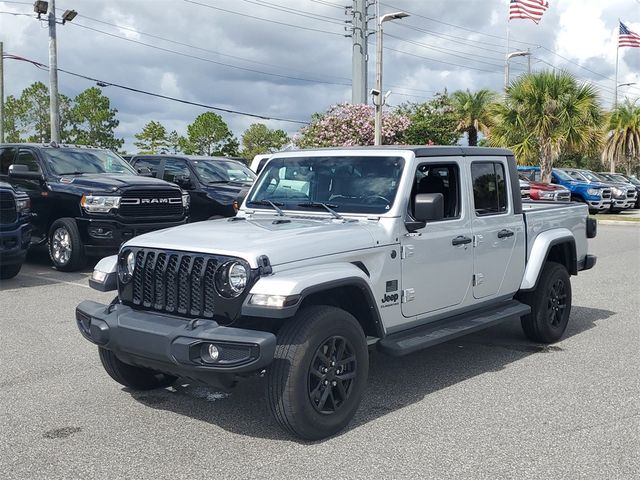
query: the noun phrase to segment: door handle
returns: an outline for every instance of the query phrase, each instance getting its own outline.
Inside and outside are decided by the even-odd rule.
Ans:
[[[452,239],[452,244],[453,246],[457,246],[469,244],[472,242],[472,239],[468,237],[464,236],[458,236]]]
[[[501,238],[505,238],[512,237],[514,234],[514,232],[510,230],[504,229],[497,233],[498,238],[503,239]]]

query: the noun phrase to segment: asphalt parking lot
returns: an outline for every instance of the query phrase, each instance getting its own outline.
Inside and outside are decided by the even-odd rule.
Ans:
[[[284,434],[272,419],[263,400],[261,379],[239,385],[230,395],[202,386],[188,385],[142,393],[129,392],[111,380],[101,367],[95,348],[81,337],[74,323],[74,307],[84,299],[109,302],[114,294],[102,294],[87,288],[88,271],[69,275],[51,269],[43,253],[34,253],[18,278],[0,284],[0,476],[7,479],[108,478],[336,478],[589,478],[640,478],[640,232],[639,226],[603,225],[589,249],[599,257],[597,267],[573,279],[573,310],[567,334],[560,343],[547,347],[531,344],[524,338],[516,321],[400,359],[373,353],[368,389],[355,420],[343,434],[319,443],[302,443]]]

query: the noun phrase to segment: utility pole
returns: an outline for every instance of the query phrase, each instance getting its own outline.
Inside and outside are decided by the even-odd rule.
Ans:
[[[55,4],[55,0],[49,0],[48,26],[49,28],[49,80],[50,86],[49,90],[50,102],[50,121],[51,135],[50,142],[60,143],[60,130],[58,96],[58,78],[57,55],[56,23]]]
[[[0,41],[0,143],[4,143],[5,139],[4,132],[4,81],[3,58],[3,42]]]
[[[367,12],[368,0],[353,0],[353,5],[351,9],[352,19],[352,104],[366,104],[368,96],[367,87],[367,69],[368,55],[367,40],[368,34],[367,29],[368,23]]]

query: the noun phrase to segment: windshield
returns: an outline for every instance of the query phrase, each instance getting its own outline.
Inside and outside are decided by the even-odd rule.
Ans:
[[[554,170],[554,173],[562,180],[568,181],[572,180],[576,180],[583,181],[585,179],[580,176],[579,175],[575,178],[564,171],[560,170]]]
[[[606,181],[601,177],[600,177],[594,173],[589,171],[581,171],[583,172],[579,172],[590,181],[593,182],[599,182]]]
[[[381,214],[390,210],[393,204],[405,161],[399,157],[329,156],[325,157],[277,158],[269,161],[259,178],[258,183],[247,202],[247,206],[258,206],[268,200],[285,209],[308,211],[321,203],[340,213],[366,213]]]
[[[635,185],[640,185],[640,180],[633,176],[629,176],[628,178],[627,176],[629,182]]]
[[[226,160],[194,160],[192,164],[196,173],[200,180],[204,183],[235,182],[252,182],[256,176],[250,169],[238,162]]]
[[[607,177],[608,178],[614,181],[621,183],[631,183],[626,178],[620,175],[608,174]]]
[[[122,174],[137,175],[137,172],[125,161],[117,155],[107,150],[75,150],[53,149],[45,149],[46,155],[49,164],[55,173],[59,175],[98,174]]]

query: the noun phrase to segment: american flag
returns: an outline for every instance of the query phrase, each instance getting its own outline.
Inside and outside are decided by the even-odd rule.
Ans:
[[[619,36],[619,47],[640,47],[640,35],[637,34],[628,29],[629,28],[620,21]]]
[[[533,21],[537,24],[540,20],[545,12],[549,7],[549,3],[545,0],[511,0],[510,3],[509,20],[516,19],[529,19]]]

